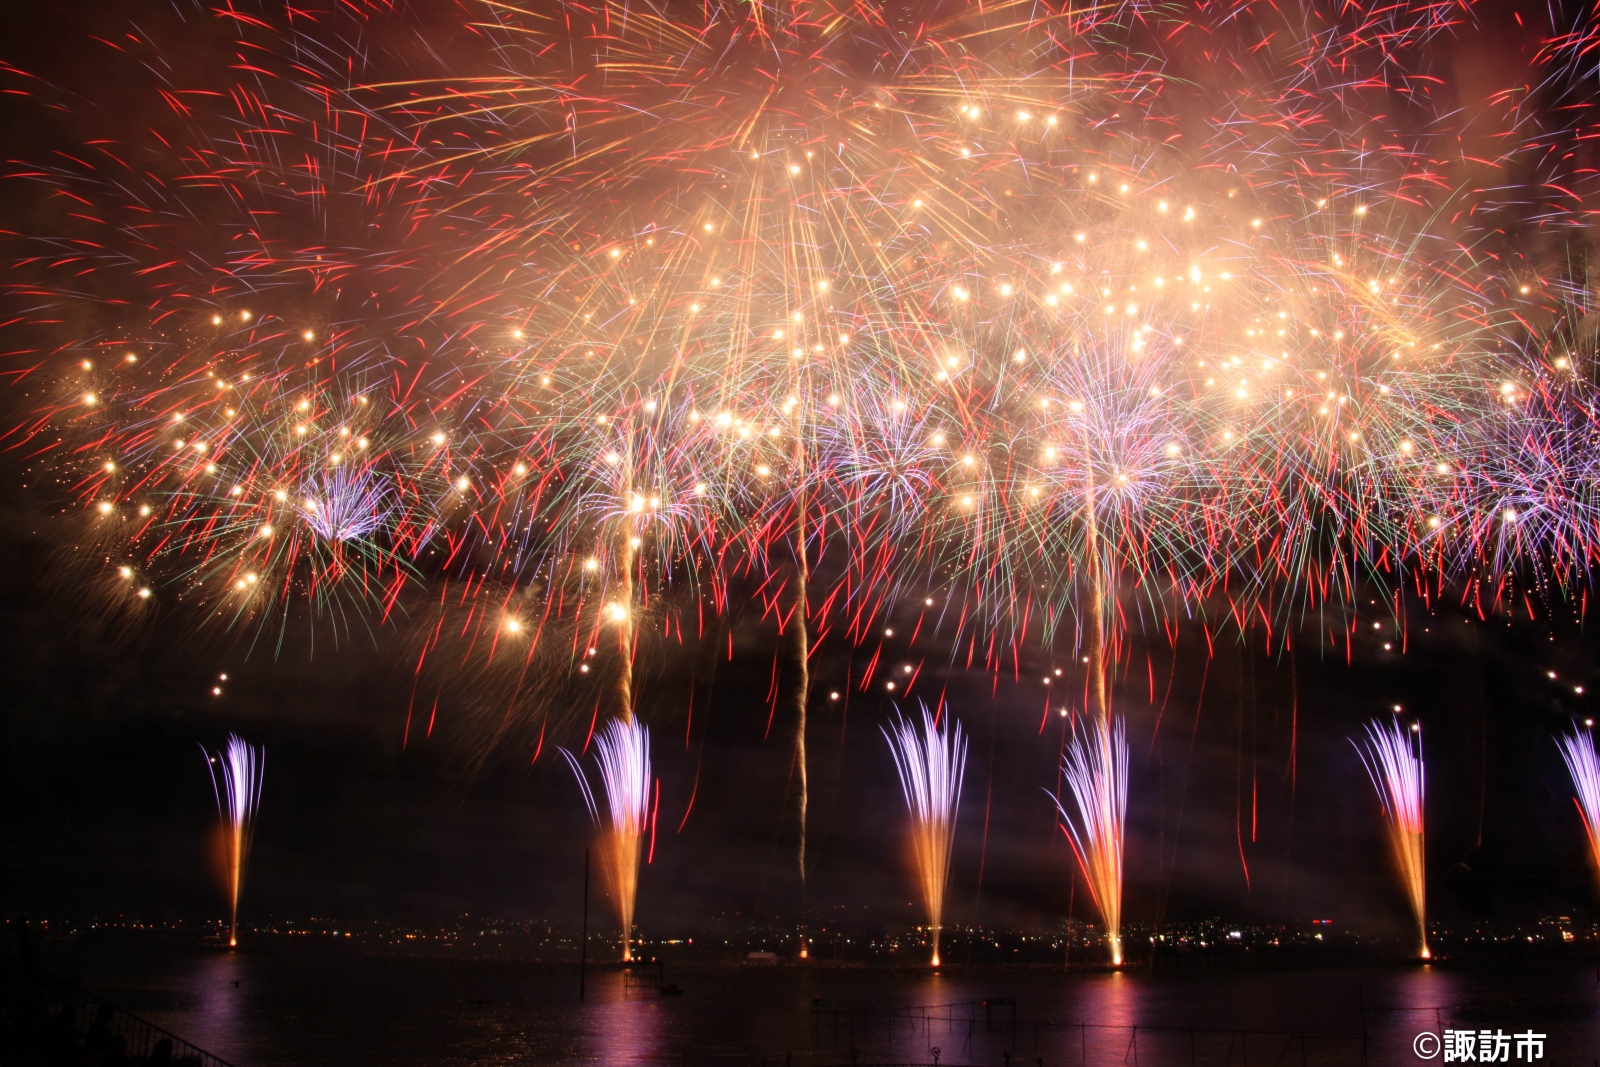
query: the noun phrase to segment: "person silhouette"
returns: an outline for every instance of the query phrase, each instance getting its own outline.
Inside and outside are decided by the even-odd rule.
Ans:
[[[48,1063],[71,1064],[77,1061],[76,1024],[77,1010],[75,1006],[65,1005],[57,1012],[46,1038],[46,1057]]]
[[[98,1008],[95,1019],[86,1032],[83,1047],[84,1057],[93,1061],[108,1062],[105,1058],[109,1053],[112,1043],[110,1026],[114,1013],[114,1008],[109,1004],[102,1003]]]

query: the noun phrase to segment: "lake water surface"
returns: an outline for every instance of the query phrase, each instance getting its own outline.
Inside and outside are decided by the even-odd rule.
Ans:
[[[926,1063],[956,1064],[1333,1065],[1425,1063],[1412,1049],[1418,1034],[1447,1028],[1545,1034],[1541,1064],[1600,1066],[1600,985],[1594,965],[1524,962],[1240,972],[1199,968],[1179,973],[1067,974],[1035,970],[954,970],[938,975],[910,970],[679,965],[667,969],[682,996],[660,996],[653,973],[590,968],[585,1001],[579,1003],[576,966],[407,956],[361,946],[269,939],[232,953],[196,940],[89,935],[50,946],[48,957],[92,991],[243,1067],[287,1065],[712,1064],[811,1067],[828,1063]]]

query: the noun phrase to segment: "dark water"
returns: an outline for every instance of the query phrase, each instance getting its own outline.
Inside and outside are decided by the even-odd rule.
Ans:
[[[196,941],[89,937],[52,946],[55,965],[81,978],[83,986],[244,1067],[282,1065],[709,1064],[845,1064],[903,1062],[957,1064],[1044,1064],[1388,1065],[1424,1063],[1411,1049],[1417,1033],[1443,1028],[1545,1033],[1543,1064],[1600,1065],[1600,988],[1595,967],[1569,963],[1457,964],[1411,967],[1239,972],[1203,970],[1157,975],[988,970],[931,974],[908,971],[677,965],[667,973],[684,995],[666,998],[612,968],[590,970],[587,1001],[578,1004],[575,966],[409,957],[350,945],[278,940],[230,953]]]

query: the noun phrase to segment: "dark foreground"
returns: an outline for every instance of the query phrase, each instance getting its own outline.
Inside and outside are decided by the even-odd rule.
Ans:
[[[176,937],[90,934],[47,946],[46,966],[70,973],[79,986],[239,1067],[286,1065],[711,1064],[807,1067],[849,1063],[1231,1065],[1377,1065],[1446,1062],[1437,1045],[1422,1037],[1423,1059],[1413,1050],[1421,1034],[1465,1030],[1506,1035],[1507,1061],[1576,1066],[1600,1064],[1600,984],[1594,964],[1532,960],[1245,972],[1204,968],[1156,974],[989,969],[944,972],[830,967],[677,966],[666,969],[591,966],[584,1001],[579,1003],[577,967],[504,959],[456,959],[375,952],[364,946],[265,938],[232,953],[211,942]],[[77,1018],[80,1049],[95,1012],[86,1000]],[[681,995],[662,995],[662,978],[681,989]],[[135,1052],[151,1052],[160,1036],[152,1034]],[[76,1062],[111,1062],[102,1052]]]

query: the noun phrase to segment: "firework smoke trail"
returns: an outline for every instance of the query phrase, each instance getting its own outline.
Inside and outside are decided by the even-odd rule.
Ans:
[[[807,882],[807,839],[809,804],[809,770],[807,736],[812,680],[810,663],[815,644],[810,593],[812,562],[810,539],[816,531],[812,524],[818,521],[812,513],[819,487],[813,481],[817,473],[818,429],[811,409],[796,399],[811,392],[808,381],[800,379],[783,407],[789,417],[787,431],[794,441],[789,457],[788,482],[782,506],[792,524],[793,590],[790,607],[796,677],[792,699],[795,711],[794,758],[797,780],[797,862],[802,904],[805,909]],[[802,959],[810,954],[803,931],[799,951]],[[825,511],[818,524],[825,536],[827,519]]]
[[[911,821],[910,839],[920,887],[932,935],[931,965],[941,966],[939,953],[944,897],[951,862],[954,835],[967,753],[967,741],[958,721],[947,713],[939,724],[924,706],[920,726],[900,716],[893,724],[881,728],[894,759]]]
[[[1572,733],[1558,738],[1557,743],[1572,780],[1576,795],[1574,801],[1583,822],[1596,870],[1600,873],[1600,759],[1597,755],[1592,731],[1575,729]]]
[[[810,665],[811,643],[808,590],[810,575],[807,543],[807,501],[803,491],[798,495],[795,510],[794,552],[795,558],[793,620],[798,678],[794,696],[796,712],[795,741],[795,761],[798,778],[798,866],[803,898],[806,884],[806,836],[809,799],[809,781],[806,739],[810,691]],[[795,461],[797,481],[803,483],[806,474],[803,436],[796,431]],[[803,944],[800,951],[803,958],[809,952]]]
[[[1067,776],[1075,797],[1084,834],[1068,834],[1106,927],[1113,966],[1120,966],[1123,960],[1121,936],[1122,861],[1127,795],[1127,749],[1122,722],[1113,725],[1107,676],[1107,565],[1100,548],[1099,516],[1096,510],[1096,477],[1088,463],[1083,507],[1084,551],[1081,567],[1088,575],[1088,604],[1080,615],[1087,620],[1088,702],[1097,752],[1091,761],[1081,745],[1066,758],[1075,761],[1075,769]],[[1071,830],[1057,797],[1056,805],[1065,825]],[[1085,801],[1096,806],[1093,818]]]
[[[1063,758],[1063,773],[1072,796],[1075,816],[1069,814],[1060,797],[1053,797],[1065,833],[1104,924],[1113,965],[1120,966],[1123,961],[1121,926],[1124,839],[1128,780],[1128,749],[1122,720],[1099,716],[1080,732],[1076,727]]]
[[[227,886],[230,906],[229,947],[237,946],[237,915],[257,810],[261,797],[264,768],[264,748],[251,745],[238,736],[230,734],[225,748],[213,754],[202,748],[212,780],[224,837]]]
[[[1408,732],[1396,717],[1386,724],[1379,720],[1368,723],[1366,741],[1352,740],[1377,792],[1386,822],[1394,860],[1418,928],[1419,954],[1424,960],[1431,956],[1427,940],[1424,817],[1425,781],[1420,724],[1414,724]]]
[[[622,937],[622,961],[632,960],[631,937],[640,864],[642,838],[648,823],[650,786],[652,781],[648,729],[637,721],[614,719],[594,737],[597,767],[605,793],[608,824],[602,821],[593,791],[578,759],[565,749],[561,750],[577,779],[598,835],[603,875],[609,887],[617,911]]]

